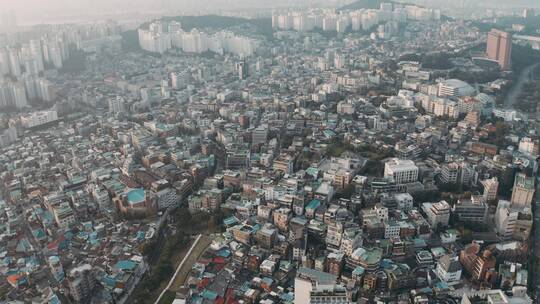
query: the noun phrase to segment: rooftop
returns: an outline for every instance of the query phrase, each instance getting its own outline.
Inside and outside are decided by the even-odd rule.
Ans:
[[[329,273],[323,272],[308,268],[300,267],[298,270],[297,275],[301,277],[304,277],[317,282],[320,284],[328,284],[335,283],[337,278],[336,276]]]
[[[129,203],[131,204],[135,204],[143,202],[145,199],[145,193],[144,189],[131,189],[126,192],[127,198]]]

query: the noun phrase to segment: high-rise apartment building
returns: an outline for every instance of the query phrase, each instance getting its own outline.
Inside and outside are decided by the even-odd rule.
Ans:
[[[501,69],[506,70],[510,68],[511,63],[512,41],[512,35],[509,33],[501,31],[496,29],[492,29],[488,34],[487,41],[487,49],[486,51],[488,58],[498,62]]]

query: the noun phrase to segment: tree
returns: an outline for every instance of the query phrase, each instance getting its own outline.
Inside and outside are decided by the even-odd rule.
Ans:
[[[336,194],[336,198],[340,199],[341,198],[346,199],[350,199],[355,192],[355,187],[353,184],[349,184],[341,191]]]
[[[496,123],[495,140],[495,145],[497,145],[499,147],[503,147],[503,146],[505,142],[505,138],[509,130],[509,128],[507,124],[503,122],[498,122]]]
[[[145,256],[149,256],[155,251],[157,244],[157,240],[156,242],[155,238],[144,243],[139,247],[139,251]]]

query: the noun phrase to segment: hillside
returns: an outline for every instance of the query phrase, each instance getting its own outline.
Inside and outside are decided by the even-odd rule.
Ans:
[[[257,33],[269,39],[273,38],[272,22],[270,18],[256,19],[251,19],[213,15],[205,15],[201,16],[188,16],[164,17],[162,20],[166,22],[177,21],[181,23],[183,31],[190,31],[194,28],[202,29],[206,28],[217,29],[225,29],[236,26],[245,25],[250,25],[257,29]],[[122,42],[123,50],[130,51],[140,50],[137,31],[133,30],[122,33],[123,38]],[[148,28],[149,23],[141,25],[141,28]]]
[[[232,27],[243,25],[250,25],[254,26],[259,34],[271,37],[273,33],[272,30],[271,18],[257,19],[249,19],[237,17],[233,17],[213,15],[205,15],[201,16],[187,16],[165,17],[160,20],[167,22],[174,21],[181,22],[183,31],[190,31],[194,28],[201,29],[207,28],[216,29],[226,29]],[[141,25],[142,28],[148,28],[148,23]]]
[[[355,2],[345,6],[338,9],[340,11],[348,10],[367,9],[376,9],[380,8],[380,4],[386,2],[390,2],[392,1],[376,0],[359,0]]]
[[[163,21],[177,21],[182,23],[183,30],[188,31],[194,28],[205,28],[224,29],[245,24],[254,25],[262,33],[272,30],[271,25],[271,18],[263,19],[249,19],[237,17],[233,17],[213,15],[205,15],[203,16],[189,16],[167,17],[163,18]]]
[[[477,27],[482,31],[487,32],[494,28],[501,29],[499,30],[507,31],[512,28],[512,24],[520,24],[525,26],[525,29],[518,34],[524,35],[528,35],[537,36],[537,30],[540,30],[540,15],[526,19],[521,17],[515,16],[506,16],[495,19],[495,23],[487,22],[474,22],[473,24]]]

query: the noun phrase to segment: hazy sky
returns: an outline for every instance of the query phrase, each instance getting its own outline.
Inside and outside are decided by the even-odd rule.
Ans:
[[[80,11],[85,9],[98,10],[129,8],[154,7],[159,7],[164,4],[179,7],[183,6],[204,8],[212,5],[229,6],[262,6],[266,7],[277,3],[284,4],[288,2],[295,4],[299,2],[309,3],[312,2],[322,2],[319,0],[221,0],[0,0],[0,11],[15,10],[22,14],[25,12],[52,11]],[[507,5],[510,6],[516,5],[517,6],[527,5],[534,6],[540,6],[540,0],[463,0],[466,4],[468,2],[477,3],[482,2]],[[462,0],[409,0],[405,2],[427,2],[444,3],[461,2]]]
[[[324,2],[323,0],[0,0],[0,10],[16,10],[20,12],[45,10],[46,11],[72,11],[86,9],[97,10],[114,9],[139,8],[143,7],[152,8],[156,8],[164,6],[171,6],[177,8],[187,7],[204,9],[216,5],[224,7],[236,6],[263,7],[268,7],[278,3],[282,5],[289,3],[293,5],[300,3]],[[327,0],[326,2],[345,2],[345,0]],[[355,0],[347,0],[351,2]]]
[[[171,10],[180,10],[186,12],[226,9],[233,10],[237,8],[262,8],[294,6],[311,4],[316,5],[322,3],[329,4],[334,1],[338,5],[345,2],[351,2],[355,0],[0,0],[0,12],[15,11],[20,24],[40,22],[53,22],[71,18],[75,20],[78,18],[83,19],[101,15],[106,16],[123,15],[136,13],[143,14]],[[409,0],[405,2],[437,5],[457,4],[459,3],[490,4],[503,7],[520,7],[525,6],[540,7],[540,0]]]
[[[201,10],[201,11],[225,9],[246,8],[270,8],[277,5],[282,7],[287,5],[296,6],[299,4],[320,3],[330,3],[335,2],[339,4],[355,0],[0,0],[0,12],[15,11],[17,16],[21,23],[30,22],[50,21],[56,18],[96,15],[115,15],[135,13],[146,14],[159,11],[175,10],[187,12]]]

